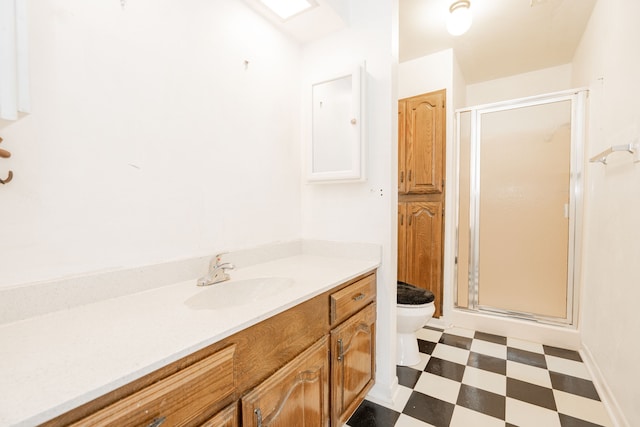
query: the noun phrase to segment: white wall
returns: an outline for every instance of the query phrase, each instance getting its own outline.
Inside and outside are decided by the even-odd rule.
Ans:
[[[466,96],[467,106],[473,106],[490,103],[555,92],[566,90],[572,88],[571,74],[572,68],[571,64],[557,66],[484,82],[468,85],[466,89]]]
[[[467,86],[465,78],[461,68],[455,54],[453,56],[453,91],[454,89],[453,108],[454,110],[466,106]]]
[[[398,96],[400,99],[434,91],[447,88],[447,101],[449,101],[450,93],[453,83],[453,70],[454,62],[452,49],[448,49],[426,56],[404,62],[399,65],[398,76]]]
[[[119,1],[45,0],[29,3],[32,113],[16,122],[0,122],[0,134],[13,157],[0,165],[0,175],[12,168],[15,180],[0,189],[0,286],[188,257],[299,237],[300,225],[299,85],[300,48],[239,1],[188,0],[179,2],[143,0],[127,1],[123,11]]]
[[[640,272],[637,265],[640,258],[640,229],[638,220],[640,209],[640,163],[634,163],[631,154],[616,153],[609,157],[609,165],[587,164],[587,183],[586,190],[584,279],[581,324],[581,330],[584,347],[596,363],[602,379],[611,395],[611,402],[618,415],[620,425],[640,426],[640,394],[637,383],[639,377],[637,361],[640,350],[640,318],[638,311]],[[635,0],[600,0],[596,5],[574,60],[574,85],[590,86],[590,115],[588,137],[587,157],[591,157],[612,145],[628,143],[640,136],[640,61],[637,44],[640,34],[637,19],[640,15],[640,3]]]
[[[316,79],[320,81],[351,68],[358,63],[366,60],[366,132],[368,156],[366,182],[331,184],[304,184],[302,192],[302,234],[304,238],[318,238],[339,241],[356,241],[382,244],[382,264],[378,273],[377,365],[376,384],[372,394],[382,400],[390,401],[396,385],[395,360],[395,320],[397,243],[395,229],[397,202],[395,171],[397,160],[397,98],[394,92],[395,82],[392,78],[395,58],[392,33],[397,29],[397,0],[377,1],[351,0],[351,28],[327,37],[304,48],[303,69],[307,88],[303,88],[303,109],[308,113],[310,84]],[[309,138],[310,130],[308,120],[303,130],[303,138]]]

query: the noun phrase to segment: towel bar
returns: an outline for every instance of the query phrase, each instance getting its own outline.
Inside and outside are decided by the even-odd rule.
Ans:
[[[630,144],[615,145],[600,153],[590,159],[590,162],[599,162],[605,165],[607,164],[607,157],[614,152],[624,151],[629,153],[634,154],[638,148],[637,143],[628,143]]]

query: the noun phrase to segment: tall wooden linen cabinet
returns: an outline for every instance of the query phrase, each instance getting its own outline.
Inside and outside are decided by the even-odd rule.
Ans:
[[[398,201],[398,280],[431,291],[435,296],[435,317],[439,317],[442,312],[443,280],[442,276],[445,186],[445,135],[446,115],[445,111],[446,91],[445,89],[399,100],[398,108],[399,118],[398,130],[399,152]]]

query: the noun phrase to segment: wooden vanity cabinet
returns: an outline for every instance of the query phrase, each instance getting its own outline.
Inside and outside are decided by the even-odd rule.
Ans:
[[[41,426],[103,426],[134,427],[182,426],[186,427],[293,426],[341,426],[357,407],[373,384],[374,377],[376,273],[370,272],[347,282],[200,350],[47,422]]]
[[[332,426],[342,426],[357,408],[373,385],[375,373],[375,353],[376,285],[375,274],[359,280],[331,295],[331,310],[330,317],[333,328],[331,332],[331,390]]]

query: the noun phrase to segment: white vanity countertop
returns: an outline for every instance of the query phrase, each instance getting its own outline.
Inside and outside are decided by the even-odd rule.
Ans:
[[[300,303],[379,266],[379,256],[367,259],[309,254],[298,254],[230,271],[232,280],[223,284],[231,286],[235,281],[266,277],[280,277],[293,279],[293,284],[275,295],[229,307],[213,309],[194,308],[188,301],[197,301],[200,294],[211,292],[215,286],[195,287],[195,279],[34,317],[0,326],[0,426],[30,426],[39,424],[143,376],[153,371]]]

